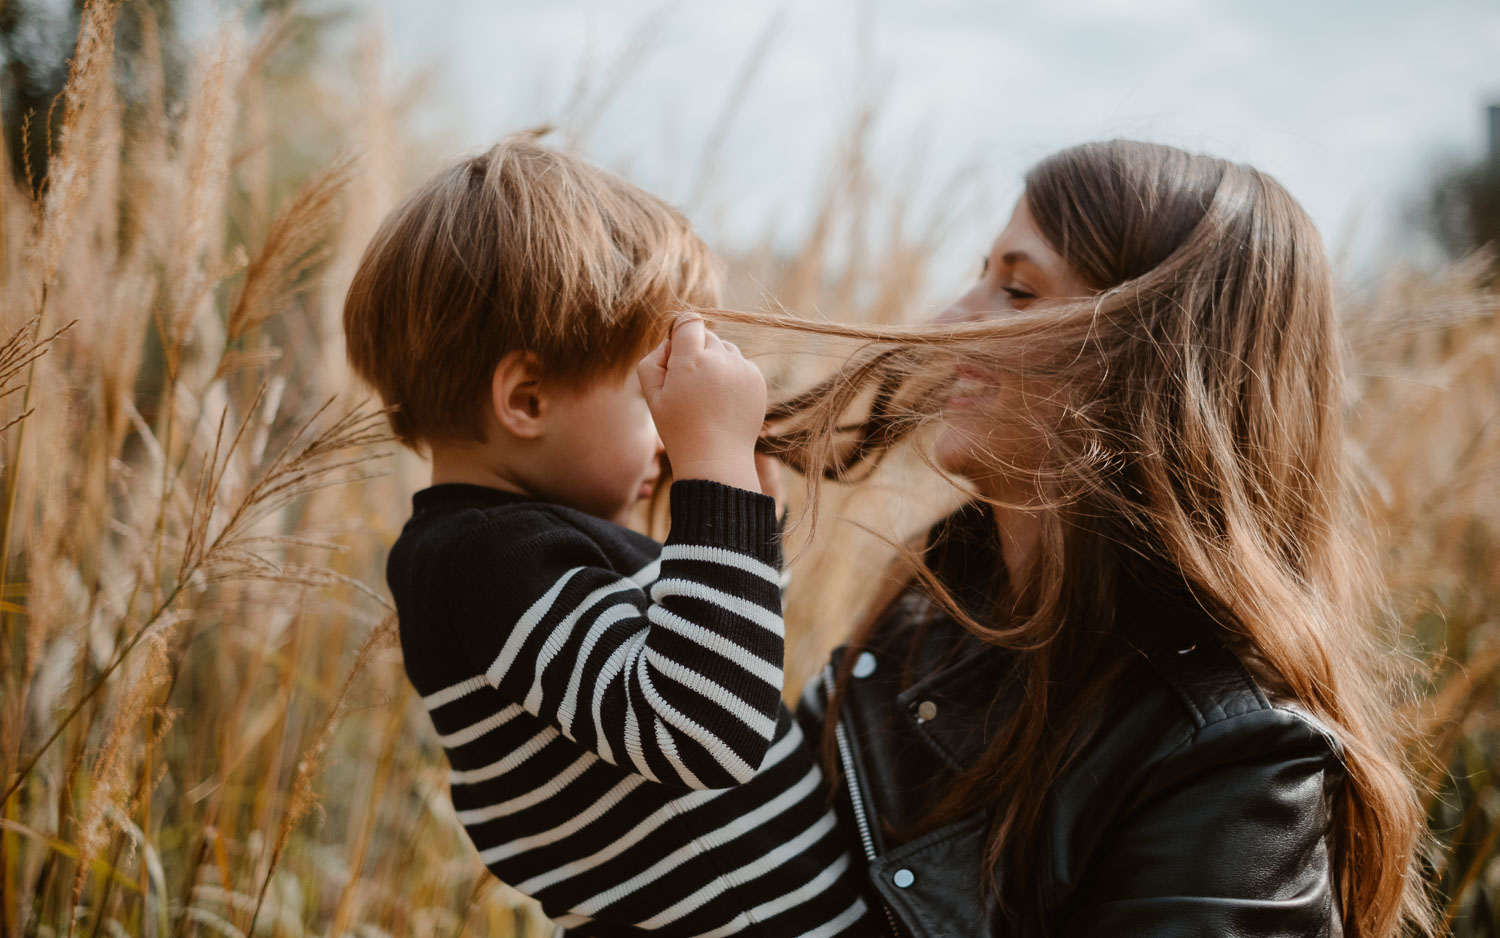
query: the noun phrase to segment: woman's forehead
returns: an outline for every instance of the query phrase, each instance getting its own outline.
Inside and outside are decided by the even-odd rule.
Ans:
[[[1024,195],[1018,201],[1009,220],[992,245],[991,256],[1008,265],[1029,264],[1052,276],[1061,276],[1067,273],[1067,263],[1050,245],[1037,226]]]

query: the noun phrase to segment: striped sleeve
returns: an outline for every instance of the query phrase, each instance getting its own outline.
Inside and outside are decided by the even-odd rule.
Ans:
[[[738,785],[752,778],[773,741],[782,684],[783,626],[781,617],[779,551],[773,501],[764,495],[704,481],[682,481],[671,488],[672,531],[658,559],[637,570],[616,570],[599,544],[578,529],[536,510],[530,522],[513,518],[503,531],[483,531],[465,542],[454,565],[465,586],[455,590],[455,629],[476,670],[507,701],[556,727],[560,733],[616,765],[662,783],[701,789]]]

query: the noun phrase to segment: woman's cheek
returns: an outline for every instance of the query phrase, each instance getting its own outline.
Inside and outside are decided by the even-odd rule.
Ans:
[[[943,418],[943,426],[936,439],[933,454],[940,468],[973,481],[991,484],[998,478],[1011,476],[1038,467],[1045,451],[1045,441],[1038,433],[1038,428],[1020,415],[1026,412],[1011,389],[1001,389],[997,393],[960,408],[950,409]]]

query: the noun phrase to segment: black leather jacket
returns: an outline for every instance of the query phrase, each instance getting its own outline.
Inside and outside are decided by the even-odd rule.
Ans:
[[[1330,800],[1343,780],[1341,748],[1329,730],[1295,704],[1270,700],[1233,655],[1215,641],[1167,642],[1141,651],[1100,711],[1100,727],[1049,792],[1035,859],[1028,869],[997,872],[1009,909],[981,900],[981,866],[990,817],[983,811],[901,843],[889,834],[915,825],[940,791],[983,752],[991,709],[1008,669],[965,658],[955,665],[952,644],[975,641],[952,620],[940,615],[914,649],[910,620],[932,612],[928,601],[910,593],[898,600],[855,666],[836,734],[843,774],[837,802],[854,857],[865,857],[872,901],[885,906],[892,933],[920,938],[979,936],[1338,936],[1342,929],[1331,880]],[[809,682],[797,714],[810,739],[819,740],[840,649],[825,674]],[[913,683],[901,678],[914,650]]]

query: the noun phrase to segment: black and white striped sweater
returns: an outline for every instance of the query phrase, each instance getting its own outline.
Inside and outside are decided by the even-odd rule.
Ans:
[[[774,503],[764,495],[704,481],[681,481],[671,488],[672,530],[665,545],[606,521],[563,507],[479,486],[446,483],[415,493],[413,514],[391,551],[386,574],[397,606],[406,673],[423,699],[450,760],[452,803],[484,862],[496,876],[534,898],[572,935],[609,936],[653,932],[672,935],[840,936],[873,931],[814,755],[781,701],[783,643]]]

